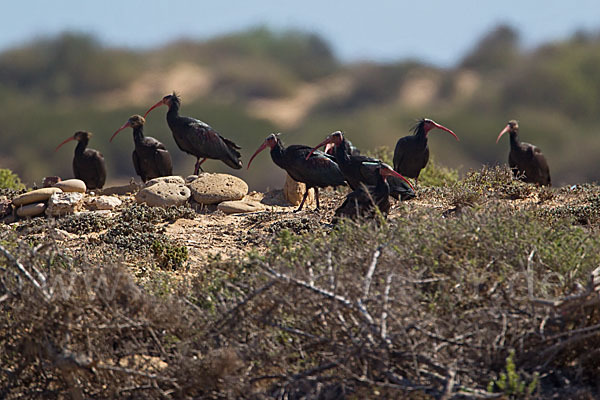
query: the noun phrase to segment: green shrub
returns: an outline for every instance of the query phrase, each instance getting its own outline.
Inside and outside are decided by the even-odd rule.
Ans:
[[[188,251],[186,245],[178,246],[168,241],[163,241],[155,240],[152,244],[152,250],[159,265],[162,269],[169,270],[178,270],[185,266],[185,264],[188,259]]]
[[[511,350],[506,360],[506,372],[501,372],[498,379],[490,382],[487,388],[488,392],[494,392],[495,387],[504,394],[510,396],[510,398],[530,398],[537,388],[538,384],[538,374],[534,374],[533,378],[529,384],[522,378],[518,372],[514,361],[515,351]]]
[[[25,189],[25,186],[17,175],[9,169],[0,169],[0,189],[6,189],[21,190]]]
[[[419,176],[419,184],[425,186],[445,186],[454,184],[458,182],[458,170],[445,167],[435,162],[434,158],[430,157],[428,164],[421,172]]]

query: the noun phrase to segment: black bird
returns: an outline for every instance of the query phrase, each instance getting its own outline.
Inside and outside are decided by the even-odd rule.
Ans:
[[[541,151],[537,146],[528,143],[520,142],[518,136],[519,126],[517,120],[511,120],[499,134],[496,141],[497,144],[503,134],[510,131],[510,149],[508,161],[514,175],[525,182],[534,183],[541,185],[551,185],[551,180],[548,163],[545,157]]]
[[[344,150],[345,150],[347,154],[354,156],[359,156],[360,154],[360,150],[356,147],[355,147],[351,141],[345,138],[344,138],[343,142]],[[326,145],[325,149],[324,151],[328,154],[336,156],[335,155],[335,146],[331,145]]]
[[[350,187],[354,190],[359,189],[363,184],[368,185],[376,185],[380,176],[373,166],[377,166],[381,161],[375,158],[359,155],[351,155],[351,147],[341,131],[336,131],[327,136],[325,140],[316,146],[313,150],[325,145],[327,149],[332,143],[334,147],[333,152],[336,161]],[[415,197],[414,189],[408,180],[401,176],[390,176],[388,183],[390,187],[392,197],[396,199],[407,200]]]
[[[384,218],[388,215],[391,205],[389,200],[390,192],[390,188],[386,179],[388,177],[402,177],[388,165],[380,162],[376,163],[372,163],[377,175],[377,181],[375,186],[366,186],[363,184],[357,189],[347,195],[345,200],[341,206],[336,210],[332,223],[337,223],[339,218],[344,217],[353,219],[358,218],[374,218],[376,214],[375,207],[379,209]]]
[[[301,210],[307,197],[309,188],[314,188],[316,201],[317,205],[315,210],[319,210],[319,203],[318,188],[331,186],[335,187],[345,184],[344,177],[338,165],[333,159],[333,157],[321,151],[317,151],[307,157],[311,151],[310,146],[298,145],[291,145],[285,148],[277,134],[270,134],[249,160],[248,169],[255,156],[267,147],[270,147],[270,152],[273,162],[281,168],[287,171],[291,178],[295,180],[306,184],[306,189],[301,203],[296,211]]]
[[[227,165],[235,169],[242,169],[242,163],[240,159],[239,147],[232,141],[223,137],[210,126],[202,121],[192,118],[179,115],[179,110],[181,103],[179,96],[175,93],[165,96],[145,113],[144,117],[146,117],[150,111],[159,106],[164,105],[168,106],[167,121],[176,143],[181,150],[196,157],[197,161],[195,165],[194,174],[198,174],[202,164],[207,158],[221,160]]]
[[[428,138],[427,136],[430,130],[437,128],[450,133],[458,140],[460,139],[449,129],[429,119],[425,118],[417,122],[413,129],[414,134],[400,138],[396,145],[393,158],[394,170],[407,177],[414,178],[416,184],[421,170],[427,165],[429,158]]]
[[[128,121],[115,132],[110,139],[110,143],[118,133],[128,127],[132,127],[135,148],[132,154],[133,162],[136,173],[140,176],[144,183],[151,179],[159,177],[172,175],[172,162],[170,154],[164,145],[159,141],[151,137],[145,137],[143,131],[145,120],[141,115],[132,115]]]
[[[68,142],[74,140],[78,141],[74,154],[73,163],[73,171],[75,178],[82,180],[86,185],[87,189],[99,189],[104,186],[106,178],[106,169],[104,157],[99,151],[86,148],[92,133],[85,131],[78,131],[73,136],[68,138],[56,147],[55,151]]]

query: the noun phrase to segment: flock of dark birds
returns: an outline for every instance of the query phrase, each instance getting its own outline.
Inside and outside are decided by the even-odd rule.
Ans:
[[[278,134],[270,134],[248,161],[248,169],[252,161],[261,151],[269,147],[272,160],[295,180],[306,184],[306,189],[301,203],[296,211],[303,209],[310,187],[315,189],[316,211],[319,207],[318,188],[333,187],[347,185],[352,189],[341,206],[336,210],[334,221],[342,217],[373,217],[377,211],[386,216],[390,209],[389,195],[401,201],[415,198],[414,186],[404,177],[413,178],[417,185],[419,174],[429,161],[428,134],[433,128],[446,131],[459,140],[453,131],[429,119],[424,118],[418,121],[413,130],[413,134],[399,139],[395,148],[392,167],[378,159],[362,155],[340,131],[334,132],[314,148],[303,145],[284,146]],[[178,115],[182,100],[174,93],[164,97],[146,111],[144,117],[135,114],[111,136],[111,142],[118,133],[128,127],[132,128],[135,148],[132,155],[135,170],[144,182],[157,177],[172,175],[172,159],[164,144],[154,138],[144,136],[143,129],[147,115],[157,107],[165,104],[168,108],[166,119],[175,141],[181,150],[196,157],[194,174],[198,174],[203,163],[208,159],[220,160],[230,167],[236,169],[242,169],[240,149],[233,141],[222,136],[209,125],[197,119]],[[548,165],[540,149],[533,145],[518,141],[518,122],[512,119],[499,134],[496,143],[508,131],[510,135],[509,165],[516,177],[526,182],[542,185],[552,185]],[[105,160],[101,153],[87,147],[91,132],[79,131],[63,142],[55,150],[72,140],[77,141],[73,162],[73,170],[75,177],[84,181],[88,189],[102,189],[106,179]],[[324,151],[317,150],[324,145]]]

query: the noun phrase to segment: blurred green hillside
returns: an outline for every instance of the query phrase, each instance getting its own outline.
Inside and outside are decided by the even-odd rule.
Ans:
[[[412,59],[383,64],[369,62],[349,64],[340,62],[328,44],[316,35],[297,31],[275,32],[261,27],[202,42],[180,41],[148,51],[108,48],[90,36],[71,33],[37,41],[0,53],[0,168],[12,168],[29,186],[48,174],[71,178],[72,144],[54,152],[56,145],[79,129],[95,133],[89,145],[103,152],[109,169],[107,186],[135,176],[131,160],[133,145],[130,130],[120,134],[111,144],[107,139],[134,113],[141,114],[164,95],[176,89],[182,96],[182,114],[202,119],[242,146],[244,164],[270,132],[283,132],[284,143],[316,144],[332,131],[340,129],[364,151],[385,145],[393,149],[397,139],[407,134],[415,119],[427,116],[453,129],[462,140],[458,142],[444,132],[430,134],[430,147],[438,163],[464,171],[485,164],[506,163],[508,151],[508,138],[495,145],[496,136],[510,118],[520,120],[521,139],[538,145],[548,157],[555,186],[600,180],[600,171],[595,165],[600,146],[600,35],[584,33],[528,51],[520,47],[518,33],[502,25],[484,36],[454,69],[442,69]],[[256,190],[280,186],[284,177],[266,152],[255,159],[251,170],[233,171],[217,160],[204,163],[206,171],[223,171],[243,177]],[[192,172],[195,159],[178,151],[165,120],[166,108],[160,108],[148,116],[145,133],[164,142],[175,159],[175,174],[186,175]]]

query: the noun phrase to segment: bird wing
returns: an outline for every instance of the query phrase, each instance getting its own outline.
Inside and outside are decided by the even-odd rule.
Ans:
[[[96,150],[88,149],[94,152],[98,156],[93,157],[94,161],[93,163],[93,167],[95,171],[95,174],[98,178],[98,184],[97,188],[101,189],[104,185],[106,178],[106,169],[104,156],[100,152]]]
[[[241,153],[237,150],[241,148],[231,140],[223,137],[209,125],[199,120],[188,118],[188,126],[196,133],[193,135],[189,135],[188,140],[193,147],[197,151],[196,155],[213,159],[217,159],[221,160],[231,167],[237,169],[241,168],[241,160],[240,162]]]
[[[134,167],[136,174],[142,178],[142,180],[145,180],[145,176],[143,175],[142,170],[140,163],[140,160],[138,154],[136,150],[135,149],[132,153],[132,158]]]
[[[308,159],[305,157],[310,153],[312,148],[302,145],[291,145],[286,148],[284,157],[286,164],[284,167],[291,177],[300,182],[309,183],[319,187],[344,185],[345,181],[344,177],[338,165],[334,160],[334,157],[319,150],[312,153]]]
[[[398,140],[394,151],[393,162],[394,170],[398,170],[399,166],[401,165],[404,158],[406,152],[405,149],[405,142],[407,141],[406,137],[403,137]]]
[[[165,149],[157,148],[154,153],[154,160],[156,164],[158,171],[161,176],[172,176],[172,160],[169,152]]]

